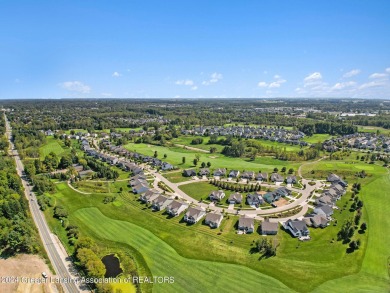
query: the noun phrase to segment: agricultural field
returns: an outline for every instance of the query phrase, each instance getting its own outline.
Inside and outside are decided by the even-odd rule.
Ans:
[[[183,169],[194,167],[193,162],[195,155],[200,155],[200,161],[199,166],[201,162],[211,162],[211,169],[222,168],[244,170],[252,170],[257,172],[261,170],[263,172],[272,172],[275,167],[281,167],[285,166],[287,169],[292,168],[296,171],[300,164],[301,163],[293,162],[288,162],[274,159],[270,157],[257,157],[253,162],[249,159],[227,157],[221,154],[208,154],[178,147],[168,147],[158,146],[140,143],[140,144],[130,143],[124,146],[128,150],[137,152],[146,155],[153,156],[156,150],[158,154],[158,158],[162,159],[164,154],[166,154],[167,158],[163,160]],[[183,156],[187,159],[183,165],[182,160]]]

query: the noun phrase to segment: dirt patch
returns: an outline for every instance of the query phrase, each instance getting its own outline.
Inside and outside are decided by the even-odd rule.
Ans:
[[[289,203],[288,202],[286,199],[282,198],[277,201],[273,202],[273,204],[272,205],[276,207],[280,207],[285,205]]]
[[[213,159],[218,158],[218,156],[209,156],[209,158]]]
[[[42,272],[45,272],[50,278],[52,274],[44,260],[40,257],[36,255],[18,255],[18,256],[6,259],[0,259],[0,293],[12,293],[16,292],[21,293],[53,293],[60,292],[61,288],[57,288],[55,285],[48,282],[45,284],[42,283]]]

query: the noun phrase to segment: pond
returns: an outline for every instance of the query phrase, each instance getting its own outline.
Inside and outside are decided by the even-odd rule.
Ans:
[[[123,272],[123,271],[120,266],[120,262],[118,257],[117,257],[113,254],[109,254],[111,255],[107,255],[102,258],[102,261],[105,266],[106,270],[105,277],[107,278],[112,277],[112,278],[116,277]]]

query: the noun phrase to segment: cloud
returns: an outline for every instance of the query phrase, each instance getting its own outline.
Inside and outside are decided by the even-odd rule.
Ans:
[[[196,86],[192,86],[191,89],[192,90],[194,91],[198,89],[198,87]]]
[[[276,80],[269,83],[265,82],[266,81],[261,81],[258,83],[258,87],[265,88],[279,88],[282,84],[286,82],[285,78],[284,80],[280,75],[274,75],[274,79],[276,79]]]
[[[337,83],[330,89],[335,90],[343,90],[343,89],[352,87],[356,85],[356,82],[352,81],[347,81],[349,82],[343,82]]]
[[[112,75],[114,77],[118,77],[122,76],[119,72],[115,71]]]
[[[86,85],[83,83],[79,81],[69,81],[58,84],[64,89],[70,91],[82,93],[90,93],[91,89],[90,86]]]
[[[103,92],[102,91],[101,96],[107,97],[111,97],[113,95],[110,93]]]
[[[213,72],[215,73],[211,74],[210,79],[206,81],[204,81],[203,80],[202,85],[209,85],[215,83],[216,83],[222,79],[223,79],[223,75],[221,73]]]
[[[177,85],[193,86],[194,84],[194,82],[192,80],[188,79],[184,80],[178,80],[174,83]]]
[[[374,81],[369,82],[365,83],[361,84],[359,88],[361,90],[370,88],[386,86],[387,83],[386,80],[376,80]]]
[[[387,68],[384,70],[388,73],[390,73],[390,67],[388,68]]]
[[[304,82],[307,82],[308,83],[320,80],[322,80],[322,76],[320,72],[315,72],[311,74],[304,78]]]
[[[376,79],[385,78],[389,75],[385,73],[374,73],[370,75],[369,78],[372,79]]]
[[[271,84],[270,82],[269,88],[279,88],[280,87],[280,83],[276,82],[272,82]]]
[[[261,87],[268,87],[268,84],[266,82],[262,81],[258,83],[258,86]]]
[[[343,78],[349,78],[357,75],[362,71],[359,69],[354,69],[350,71],[345,73],[343,76]]]

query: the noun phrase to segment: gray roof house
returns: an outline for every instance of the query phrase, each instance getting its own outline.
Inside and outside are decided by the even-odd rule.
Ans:
[[[296,220],[298,219],[293,220],[289,219],[288,221],[284,223],[284,227],[285,229],[290,231],[291,234],[295,237],[308,236],[310,233],[304,220]]]
[[[165,196],[161,195],[160,195],[151,201],[152,205],[152,208],[155,210],[162,210],[166,208],[173,200]]]
[[[316,203],[317,205],[321,205],[325,204],[328,205],[332,205],[334,204],[333,199],[331,196],[327,195],[324,195],[320,197],[321,198],[316,199]]]
[[[152,201],[156,198],[161,194],[158,190],[154,189],[149,189],[144,193],[140,195],[140,200],[145,203],[147,202],[151,202]]]
[[[251,205],[258,206],[264,203],[264,199],[263,198],[260,194],[254,193],[249,193],[251,194],[247,194],[246,201],[248,205]]]
[[[167,205],[166,209],[167,213],[171,215],[172,216],[177,216],[183,212],[188,208],[188,204],[174,200],[172,202]]]
[[[224,168],[219,168],[215,170],[213,174],[215,176],[225,176],[226,174],[226,169]]]
[[[272,174],[270,178],[272,182],[282,182],[284,181],[284,177],[281,175],[277,173],[272,173]]]
[[[229,174],[229,177],[232,178],[237,178],[239,176],[240,172],[239,170],[231,170]]]
[[[170,170],[174,169],[173,165],[170,164],[166,162],[163,162],[161,166],[161,169],[164,170]]]
[[[258,173],[255,177],[256,180],[259,181],[268,181],[268,173],[262,172],[264,173]]]
[[[183,173],[184,176],[189,177],[196,176],[196,171],[193,169],[186,169],[188,170],[184,170]]]
[[[222,221],[223,217],[223,215],[219,213],[209,213],[208,215],[207,213],[205,220],[205,224],[210,226],[211,228],[215,228],[219,227]]]
[[[241,194],[237,192],[235,193],[233,193],[230,195],[228,200],[229,204],[240,204],[242,201],[242,194]]]
[[[298,181],[296,176],[288,176],[286,180],[287,184],[296,184]]]
[[[215,200],[219,201],[223,199],[225,196],[225,192],[223,190],[220,190],[216,191],[212,191],[209,195],[210,200]]]
[[[204,216],[205,216],[206,212],[204,208],[200,207],[189,207],[187,211],[184,216],[184,221],[191,224],[196,223]]]
[[[328,221],[324,215],[308,214],[310,215],[305,216],[305,218],[303,219],[308,226],[311,226],[316,228],[319,227],[323,228],[327,226],[328,225]]]
[[[255,176],[255,173],[252,171],[246,171],[241,174],[241,178],[246,179],[253,180]]]
[[[245,215],[241,217],[240,216],[238,223],[238,229],[243,231],[246,233],[253,233],[254,231],[254,219],[249,217],[246,217]]]
[[[268,218],[261,223],[261,231],[263,235],[276,235],[278,231],[278,223],[276,222],[269,222]]]
[[[138,194],[144,193],[145,192],[150,189],[149,185],[145,183],[140,183],[132,187],[132,189],[133,193]]]
[[[201,168],[199,171],[199,175],[202,176],[208,176],[210,174],[210,170],[207,168]]]
[[[323,215],[327,217],[331,217],[329,216],[333,215],[333,210],[331,206],[327,205],[319,205],[314,209],[314,213],[319,215]]]
[[[333,174],[329,174],[327,178],[327,181],[330,182],[337,182],[341,180],[339,176],[335,174],[331,173]]]

